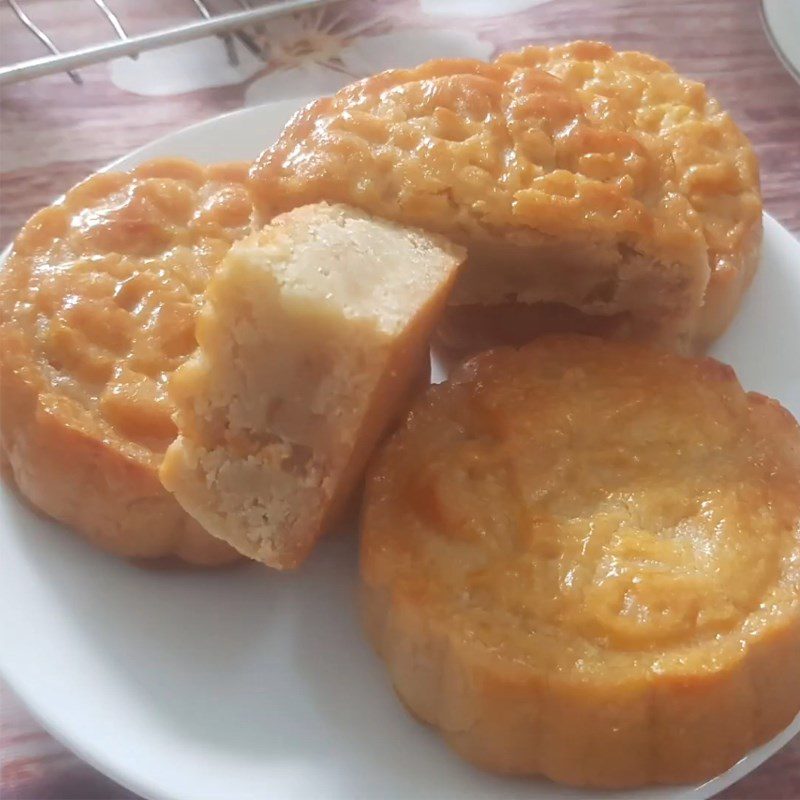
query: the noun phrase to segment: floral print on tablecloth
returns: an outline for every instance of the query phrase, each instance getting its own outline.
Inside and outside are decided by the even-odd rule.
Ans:
[[[111,78],[119,88],[144,95],[163,96],[222,86],[242,86],[243,104],[248,105],[333,92],[352,81],[386,69],[413,66],[431,58],[490,57],[497,45],[481,33],[487,18],[528,8],[550,0],[465,0],[427,0],[420,4],[401,2],[378,5],[373,3],[351,3],[315,9],[276,19],[255,29],[253,37],[266,55],[263,61],[240,44],[236,46],[238,64],[230,64],[223,41],[215,37],[142,54],[137,60],[120,59],[112,63]]]

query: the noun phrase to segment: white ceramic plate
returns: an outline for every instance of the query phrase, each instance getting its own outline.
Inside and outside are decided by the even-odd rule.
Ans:
[[[800,81],[800,2],[796,0],[762,0],[762,15],[766,32],[773,46],[781,60],[796,80]]]
[[[441,800],[586,798],[592,795],[545,782],[501,779],[477,772],[452,755],[434,733],[415,722],[396,701],[384,671],[360,633],[355,606],[356,536],[328,537],[298,574],[279,574],[254,565],[214,572],[148,571],[101,554],[53,522],[38,518],[3,487],[0,491],[0,671],[32,711],[57,738],[115,780],[152,800]],[[734,364],[746,386],[775,396],[800,416],[800,244],[773,220],[767,217],[763,267],[732,330],[716,348],[717,355]],[[251,158],[274,136],[298,104],[294,101],[248,109],[215,119],[155,142],[119,162],[125,168],[149,157],[178,154],[202,160]],[[800,719],[789,729],[718,778],[702,786],[645,790],[602,797],[649,798],[708,798],[752,770],[800,730]]]

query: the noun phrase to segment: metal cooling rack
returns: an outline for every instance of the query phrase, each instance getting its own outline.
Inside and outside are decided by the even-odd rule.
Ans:
[[[239,10],[218,12],[208,0],[190,0],[200,18],[177,26],[129,37],[117,13],[113,10],[111,0],[85,0],[104,16],[116,36],[114,40],[67,52],[60,51],[46,30],[43,21],[34,20],[25,0],[5,0],[19,21],[49,51],[49,55],[6,66],[0,67],[0,85],[10,84],[62,71],[76,84],[83,83],[77,68],[123,56],[137,57],[139,53],[160,47],[189,41],[211,35],[219,35],[225,44],[228,59],[234,65],[238,63],[237,42],[256,56],[266,60],[267,55],[247,31],[247,27],[281,15],[338,1],[334,0],[283,0],[261,3],[250,0],[236,0]]]

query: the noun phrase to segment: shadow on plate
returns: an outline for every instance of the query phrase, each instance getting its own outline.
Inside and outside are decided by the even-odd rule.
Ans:
[[[14,501],[13,516],[28,563],[65,613],[65,623],[76,628],[95,658],[133,704],[170,731],[170,736],[197,745],[215,755],[253,761],[267,778],[271,766],[300,765],[308,787],[318,786],[321,778],[333,789],[332,796],[404,800],[426,789],[440,797],[460,797],[468,784],[472,795],[482,786],[488,797],[530,797],[531,782],[502,780],[477,772],[454,757],[434,733],[411,718],[396,699],[385,672],[362,635],[356,609],[357,542],[354,534],[329,536],[297,574],[278,573],[256,565],[218,571],[171,571],[142,569],[96,551],[58,525],[38,518],[32,526],[31,511]],[[553,789],[559,797],[579,796],[569,791]],[[65,677],[78,667],[62,664]],[[176,759],[175,770],[188,768]]]

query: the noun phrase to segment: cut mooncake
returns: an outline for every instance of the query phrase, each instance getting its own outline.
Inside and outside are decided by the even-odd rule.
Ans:
[[[323,200],[349,203],[381,216],[441,233],[468,248],[468,259],[451,298],[443,332],[448,345],[472,348],[505,342],[507,307],[513,305],[512,340],[528,340],[543,331],[576,331],[650,342],[679,352],[702,351],[729,323],[758,264],[762,229],[758,163],[749,140],[701,83],[681,76],[663,61],[639,52],[618,52],[603,43],[582,41],[551,47],[536,46],[501,55],[492,63],[469,59],[431,61],[412,69],[388,71],[355,83],[302,109],[253,165],[251,180],[257,217],[262,221],[298,205]]]
[[[234,246],[210,283],[197,329],[198,353],[172,378],[170,393],[176,406],[179,435],[167,452],[161,470],[161,481],[205,528],[246,555],[277,568],[294,568],[306,557],[316,540],[342,512],[376,443],[407,402],[409,393],[428,357],[428,340],[463,258],[463,251],[440,237],[368,217],[365,213],[339,205],[317,204],[287,213]]]
[[[248,164],[204,166],[178,158],[148,161],[129,172],[100,172],[70,190],[62,199],[34,215],[19,233],[0,278],[0,429],[3,462],[21,494],[43,512],[68,525],[103,549],[123,557],[155,559],[174,556],[192,564],[215,565],[238,559],[236,552],[203,531],[160,484],[157,473],[163,454],[176,432],[166,386],[170,374],[195,350],[194,325],[208,278],[233,242],[249,230],[252,207],[245,183]]]

